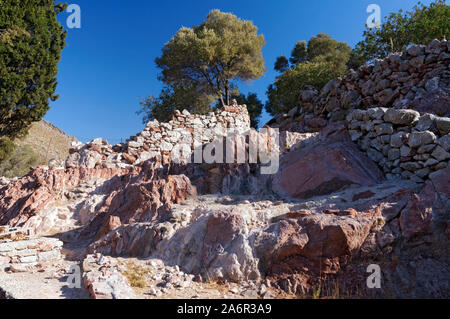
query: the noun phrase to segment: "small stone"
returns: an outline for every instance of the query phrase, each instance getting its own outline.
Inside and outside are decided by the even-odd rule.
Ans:
[[[388,153],[388,157],[389,161],[393,161],[399,158],[400,158],[400,149],[394,148],[392,149],[390,149]]]
[[[387,110],[387,108],[377,107],[376,108],[372,108],[367,110],[367,113],[371,119],[378,120],[382,119],[384,115]]]
[[[400,149],[400,153],[401,157],[408,157],[412,155],[412,151],[411,148],[410,148],[406,146],[402,146]]]
[[[450,153],[444,150],[442,147],[438,146],[437,146],[431,155],[439,161],[443,161],[450,158]]]
[[[393,133],[394,131],[392,124],[385,123],[385,124],[378,125],[374,127],[375,130],[377,135],[389,135]]]
[[[421,178],[424,179],[427,177],[430,172],[430,169],[428,168],[425,168],[421,169],[415,172],[416,175]]]
[[[412,148],[418,148],[418,147],[436,142],[436,136],[433,132],[429,131],[425,131],[421,132],[414,132],[409,135],[408,141],[408,145]]]
[[[390,143],[391,147],[400,148],[402,145],[403,147],[403,141],[406,135],[406,133],[404,132],[399,132],[397,133],[392,135],[391,138]]]
[[[380,105],[385,106],[387,106],[391,103],[395,96],[395,93],[393,89],[389,88],[386,89],[380,92],[375,95],[375,99],[379,101]]]
[[[432,129],[435,124],[435,120],[436,116],[432,114],[426,114],[422,116],[419,119],[418,123],[417,123],[415,128],[419,131],[424,131]]]
[[[20,264],[11,264],[9,268],[10,271],[14,273],[24,273],[32,271],[32,265]]]
[[[432,92],[438,89],[439,88],[440,78],[441,77],[434,77],[426,82],[425,87],[426,91],[431,92]]]
[[[409,63],[412,67],[417,68],[421,67],[424,63],[425,57],[423,55],[412,58],[409,62]]]
[[[416,57],[424,54],[425,52],[425,47],[420,45],[412,45],[411,47],[407,49],[407,53],[411,56]]]
[[[436,117],[436,125],[441,134],[445,135],[450,133],[450,118],[444,117]]]
[[[445,172],[445,169],[443,169],[430,173],[429,178],[433,180],[434,179],[440,176]]]
[[[424,145],[420,147],[419,148],[417,151],[418,154],[428,153],[432,151],[433,151],[436,146],[435,144],[427,144],[429,145]]]
[[[359,131],[354,130],[350,130],[349,132],[351,139],[353,142],[356,141],[361,138],[363,134]]]
[[[431,158],[427,160],[424,164],[425,167],[427,167],[435,165],[439,163],[436,159]]]
[[[413,162],[412,162],[401,163],[400,167],[406,170],[414,172],[415,171],[422,168],[422,167],[419,163]]]
[[[384,116],[384,120],[387,122],[398,125],[410,125],[414,123],[418,120],[420,116],[419,112],[413,110],[409,110],[397,109],[389,108]]]
[[[442,170],[448,167],[448,164],[444,162],[442,162],[438,164],[433,168],[436,170]]]
[[[446,151],[450,151],[450,134],[447,134],[439,139],[437,143]]]

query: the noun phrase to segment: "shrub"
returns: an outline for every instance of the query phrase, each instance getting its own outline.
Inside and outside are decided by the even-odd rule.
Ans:
[[[13,152],[15,148],[15,144],[12,142],[10,138],[6,137],[2,137],[1,139],[0,137],[0,163],[6,160],[10,157]]]
[[[23,176],[29,172],[31,167],[39,165],[39,156],[32,150],[30,146],[26,145],[20,145],[15,147],[14,146],[14,150],[9,157],[4,160],[0,162],[0,176],[4,176],[10,178],[15,177],[19,177]]]
[[[342,70],[338,70],[333,67],[333,63],[327,62],[308,62],[299,64],[294,68],[287,71],[276,80],[274,84],[270,86],[267,92],[268,98],[266,109],[273,115],[284,112],[287,112],[291,109],[299,105],[299,93],[307,85],[312,85],[318,90],[322,89],[330,80],[342,75]]]

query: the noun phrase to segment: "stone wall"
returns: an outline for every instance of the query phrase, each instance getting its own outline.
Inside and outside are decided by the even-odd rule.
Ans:
[[[365,110],[354,109],[347,117],[347,121],[350,135],[353,141],[357,143],[361,149],[365,151],[371,159],[378,163],[386,174],[387,178],[393,178],[398,177],[409,178],[417,182],[422,182],[435,172],[445,169],[449,165],[450,153],[450,118],[437,116],[427,113],[422,115],[414,110],[376,107]]]
[[[450,42],[434,40],[427,46],[414,45],[404,52],[391,54],[382,60],[376,59],[374,63],[362,66],[357,71],[351,70],[342,78],[338,78],[331,81],[319,92],[312,87],[308,87],[299,93],[299,105],[285,114],[279,114],[268,124],[273,127],[278,127],[282,130],[301,132],[317,131],[324,127],[331,121],[343,120],[351,109],[366,109],[376,107],[384,107],[402,109],[413,109],[422,113],[430,113],[440,116],[450,116]]]
[[[183,112],[177,111],[173,114],[172,120],[167,123],[161,123],[156,120],[149,122],[143,131],[132,137],[124,143],[112,146],[105,140],[98,138],[84,145],[76,142],[71,149],[70,154],[65,164],[66,167],[83,167],[90,168],[101,167],[108,168],[119,167],[124,168],[134,164],[138,164],[159,155],[163,158],[164,162],[168,162],[174,147],[178,147],[184,158],[190,157],[193,149],[202,145],[212,142],[216,136],[222,136],[226,134],[226,130],[232,130],[237,133],[244,133],[250,129],[250,119],[246,106],[232,105],[219,109],[206,115],[194,115],[185,110]],[[201,129],[202,135],[194,134],[194,130],[199,133]]]
[[[17,228],[10,228],[3,225],[0,229],[0,270],[8,270],[19,272],[25,267],[34,265],[39,262],[44,262],[59,259],[61,258],[61,248],[63,243],[57,239],[53,238],[40,238],[30,239],[28,230]]]

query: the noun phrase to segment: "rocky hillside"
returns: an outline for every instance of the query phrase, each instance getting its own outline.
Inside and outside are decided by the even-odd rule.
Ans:
[[[63,163],[69,154],[69,150],[72,142],[77,142],[76,138],[67,134],[63,131],[49,122],[43,120],[32,124],[28,135],[22,140],[18,142],[19,145],[24,146],[28,146],[39,156],[39,164],[44,165],[48,165],[48,161],[54,159]]]
[[[24,138],[15,140],[16,148],[10,157],[0,164],[0,176],[7,178],[13,178],[20,177],[27,173],[31,167],[42,165],[47,166],[50,162],[52,166],[61,166],[69,154],[69,150],[72,143],[77,141],[75,138],[67,134],[47,121],[34,122],[30,127],[28,135]]]
[[[21,234],[55,235],[63,242],[62,257],[53,261],[53,268],[75,260],[82,267],[84,287],[92,298],[236,297],[245,298],[324,297],[333,298],[450,298],[450,187],[449,144],[450,132],[447,97],[449,86],[449,46],[447,41],[433,41],[428,47],[418,46],[351,73],[344,79],[333,80],[320,92],[299,92],[299,107],[274,119],[266,131],[251,131],[245,106],[232,105],[203,117],[177,111],[169,123],[150,122],[144,130],[124,143],[112,146],[100,139],[71,148],[65,168],[39,168],[0,189],[0,225],[7,225],[6,240],[24,242],[32,238],[11,237],[10,228]],[[248,155],[239,163],[189,163],[190,156],[198,150],[210,150],[219,136],[230,137],[232,147],[223,150],[226,156],[240,144],[248,151],[256,144],[263,150],[257,160]],[[0,294],[2,290],[2,278],[20,278],[16,269],[29,273],[40,271],[39,254],[23,259],[0,254],[0,263],[6,272],[0,275]],[[377,265],[381,272],[381,287],[374,289],[367,285],[369,265]],[[275,160],[279,158],[279,169],[273,174],[262,174],[267,159]],[[199,128],[211,132],[199,138],[195,133]],[[281,129],[278,144],[273,137],[276,128]],[[184,157],[172,151],[178,147],[185,150]],[[6,291],[5,296],[20,296],[20,292]],[[60,269],[58,278],[62,278],[65,270]]]

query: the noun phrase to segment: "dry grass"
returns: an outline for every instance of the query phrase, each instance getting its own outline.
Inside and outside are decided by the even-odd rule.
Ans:
[[[61,162],[67,158],[72,141],[76,141],[76,138],[68,135],[61,130],[50,123],[45,121],[41,121],[32,124],[26,137],[22,139],[18,139],[14,141],[16,145],[15,149],[9,157],[0,163],[0,176],[10,177],[20,177],[28,173],[31,166],[48,165],[49,160],[55,159]]]
[[[129,263],[128,263],[126,267],[126,271],[123,272],[123,275],[127,278],[129,282],[131,287],[138,288],[145,288],[146,284],[145,277],[150,272],[142,266],[138,266],[131,262]]]
[[[72,137],[50,123],[46,121],[41,121],[32,124],[28,134],[24,139],[16,142],[19,145],[27,145],[36,153],[39,158],[39,165],[47,165],[49,160],[54,159],[62,161],[66,159],[69,154],[69,150],[72,141],[76,141],[76,138]]]

